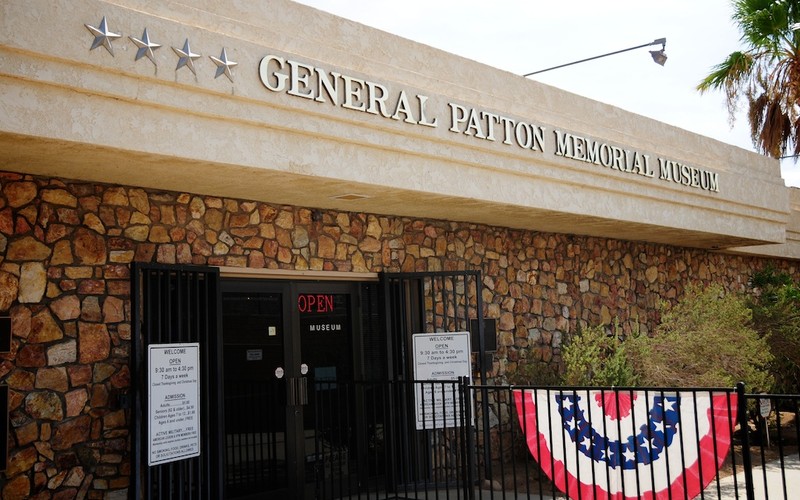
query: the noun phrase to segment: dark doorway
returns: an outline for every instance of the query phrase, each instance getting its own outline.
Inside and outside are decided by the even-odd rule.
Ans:
[[[356,402],[347,391],[356,377],[361,375],[360,334],[356,312],[360,297],[359,284],[334,282],[284,282],[253,280],[225,280],[222,285],[223,341],[225,404],[225,481],[227,498],[264,498],[265,493],[282,498],[315,498],[314,487],[329,475],[347,475],[349,457],[355,456],[354,419]]]

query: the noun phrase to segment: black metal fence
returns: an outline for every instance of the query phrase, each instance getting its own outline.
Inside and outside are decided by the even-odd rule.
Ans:
[[[798,395],[747,395],[743,389],[666,389],[476,386],[462,382],[417,382],[345,383],[336,381],[336,392],[319,384],[315,389],[315,451],[307,461],[307,474],[315,484],[315,498],[388,499],[647,498],[796,498],[800,483]],[[487,433],[482,424],[485,418],[490,422]]]

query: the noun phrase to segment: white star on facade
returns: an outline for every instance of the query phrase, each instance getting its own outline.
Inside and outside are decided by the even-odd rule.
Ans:
[[[193,53],[191,51],[189,42],[187,38],[182,49],[179,49],[175,47],[172,47],[173,51],[179,56],[179,60],[176,67],[176,71],[185,66],[189,68],[192,73],[196,75],[193,60],[201,57],[201,55]]]
[[[591,446],[592,440],[591,442],[591,438],[589,435],[585,435],[582,440],[581,444],[585,449],[589,450]]]
[[[162,45],[151,42],[147,29],[145,27],[141,40],[130,35],[129,38],[138,48],[138,50],[135,59],[137,62],[141,57],[146,56],[153,64],[157,66],[154,56],[154,50],[158,49]]]
[[[217,67],[215,79],[223,74],[232,82],[233,82],[232,68],[239,63],[232,61],[228,59],[225,48],[223,48],[219,59],[213,56],[209,56],[214,63]]]
[[[106,18],[104,15],[100,24],[99,28],[86,24],[85,27],[95,36],[90,50],[93,50],[100,46],[104,46],[113,57],[114,55],[112,43],[113,39],[122,37],[121,35],[108,30]]]

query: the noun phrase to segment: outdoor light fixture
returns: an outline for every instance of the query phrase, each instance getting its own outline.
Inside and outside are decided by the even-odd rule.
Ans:
[[[661,50],[650,51],[651,56],[656,63],[663,66],[667,60],[667,56],[665,52],[666,38],[660,38],[648,43],[644,44],[616,51],[588,58],[560,65],[528,73],[523,75],[525,77],[544,72],[564,67],[589,61],[616,54],[650,46],[661,44],[662,46]]]

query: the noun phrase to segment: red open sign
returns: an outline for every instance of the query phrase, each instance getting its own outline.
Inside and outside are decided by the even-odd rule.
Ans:
[[[299,294],[297,303],[298,311],[302,313],[328,313],[334,311],[334,295],[330,294]]]

